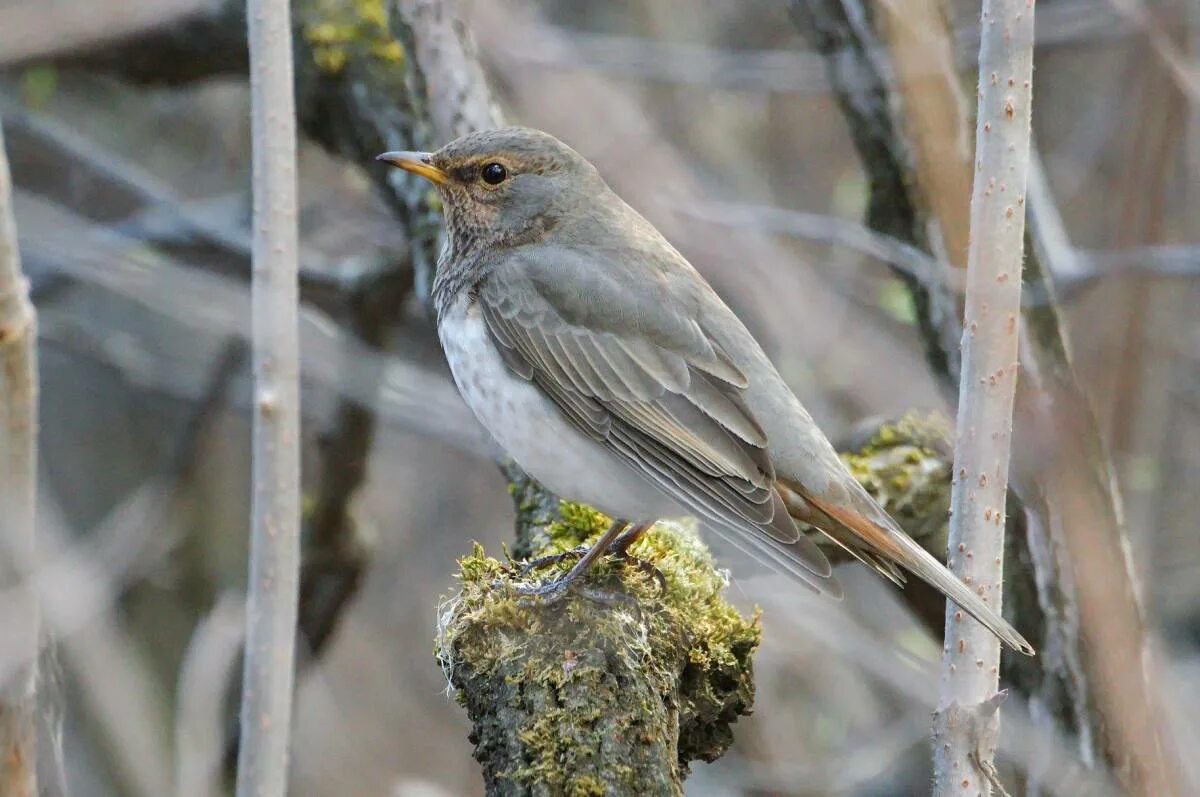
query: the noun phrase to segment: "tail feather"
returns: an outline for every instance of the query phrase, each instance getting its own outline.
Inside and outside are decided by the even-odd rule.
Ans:
[[[776,485],[787,511],[793,519],[821,532],[824,536],[850,556],[900,587],[904,586],[906,582],[903,572],[893,563],[873,550],[864,546],[849,530],[842,528],[840,524],[830,522],[828,516],[818,511],[795,490],[780,482]]]
[[[816,508],[853,534],[859,544],[866,549],[900,565],[938,590],[986,627],[1009,647],[1026,655],[1034,655],[1034,648],[1015,629],[940,562],[895,525],[894,521],[865,495],[877,517],[871,517],[843,504],[826,501],[807,493],[803,497]]]

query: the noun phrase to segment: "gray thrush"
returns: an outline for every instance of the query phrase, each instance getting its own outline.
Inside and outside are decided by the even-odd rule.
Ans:
[[[1032,655],[1031,645],[974,592],[904,533],[855,479],[743,324],[685,258],[645,219],[617,196],[588,161],[553,136],[529,128],[504,128],[465,135],[433,153],[388,152],[378,159],[433,181],[442,198],[448,234],[432,287],[440,338],[457,387],[476,416],[513,460],[557,495],[591,505],[618,520],[562,579],[539,590],[544,595],[560,594],[600,556],[623,548],[659,518],[692,514],[749,556],[821,593],[840,595],[830,563],[816,543],[797,528],[796,519],[818,529],[845,550],[894,582],[904,581],[897,564],[931,584],[1015,649]]]

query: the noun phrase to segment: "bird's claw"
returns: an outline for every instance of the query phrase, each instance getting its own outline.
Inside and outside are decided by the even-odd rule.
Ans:
[[[581,595],[597,603],[608,606],[633,602],[634,598],[628,594],[615,591],[585,587],[580,579],[572,579],[564,576],[549,582],[533,586],[515,586],[516,593],[524,597],[540,599],[542,605],[552,605],[559,602],[572,593]],[[666,592],[667,585],[665,576],[661,570],[651,562],[632,555],[625,550],[608,550],[607,555],[618,559],[628,566],[632,566],[655,579],[661,595]],[[581,556],[589,550],[585,545],[568,551],[540,557],[523,563],[517,571],[520,576],[524,576],[536,570]]]
[[[583,556],[588,550],[587,546],[580,546],[565,552],[543,556],[524,562],[517,571],[520,576],[525,576],[534,571],[545,567],[560,563],[568,559]]]
[[[572,594],[577,594],[593,602],[610,607],[622,603],[634,603],[634,598],[624,593],[587,587],[579,581],[571,581],[564,577],[544,584],[533,586],[518,585],[514,588],[517,594],[528,600],[522,601],[523,605],[551,606],[560,602]]]
[[[624,550],[609,554],[622,560],[626,565],[635,567],[642,572],[654,578],[658,585],[660,595],[665,594],[667,588],[667,584],[665,574],[652,562],[635,556]]]

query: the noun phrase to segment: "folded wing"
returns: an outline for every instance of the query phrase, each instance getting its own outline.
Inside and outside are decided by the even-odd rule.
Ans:
[[[794,524],[776,487],[765,434],[741,398],[747,380],[725,353],[708,338],[674,297],[665,292],[653,306],[654,318],[646,318],[633,307],[618,308],[605,316],[625,323],[608,329],[593,318],[581,318],[575,308],[624,301],[605,279],[572,279],[571,284],[597,295],[565,298],[543,287],[553,276],[554,264],[512,259],[494,269],[475,295],[492,340],[512,372],[536,384],[573,425],[603,445],[752,558],[793,575],[817,592],[839,593],[826,556]],[[579,268],[579,263],[565,263],[561,268]]]

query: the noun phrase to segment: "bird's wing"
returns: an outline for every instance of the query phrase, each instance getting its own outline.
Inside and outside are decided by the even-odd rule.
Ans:
[[[821,593],[837,593],[829,562],[817,546],[798,531],[775,488],[766,436],[741,399],[746,377],[688,315],[684,302],[665,291],[648,305],[645,295],[633,297],[574,253],[566,252],[556,264],[542,254],[535,262],[515,255],[494,268],[479,286],[476,299],[492,339],[511,371],[537,385],[575,426],[606,447],[682,505],[707,520],[747,554],[765,564],[790,572]]]

